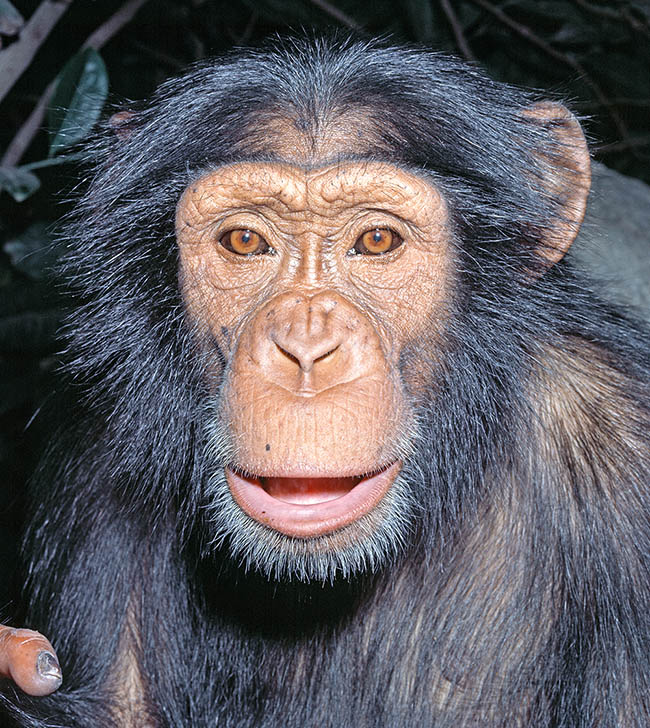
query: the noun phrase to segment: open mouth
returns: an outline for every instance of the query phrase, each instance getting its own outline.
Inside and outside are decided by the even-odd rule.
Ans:
[[[226,476],[233,498],[246,513],[257,521],[273,529],[290,536],[301,538],[315,537],[335,531],[352,523],[371,511],[385,495],[399,473],[402,463],[396,462],[386,468],[365,477],[248,477],[226,468]]]

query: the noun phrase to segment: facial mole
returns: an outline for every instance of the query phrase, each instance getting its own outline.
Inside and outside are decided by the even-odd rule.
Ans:
[[[269,443],[268,443],[265,445],[265,449],[267,452],[270,451],[271,447]]]

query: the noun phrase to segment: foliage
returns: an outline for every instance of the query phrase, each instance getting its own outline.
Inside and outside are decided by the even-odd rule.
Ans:
[[[73,56],[62,69],[55,82],[56,89],[49,107],[48,126],[51,138],[48,155],[52,157],[72,145],[83,140],[91,130],[99,118],[108,94],[108,76],[105,64],[100,55],[93,48],[86,48]]]

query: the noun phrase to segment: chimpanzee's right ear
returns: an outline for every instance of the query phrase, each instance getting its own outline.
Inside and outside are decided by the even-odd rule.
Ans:
[[[538,159],[542,185],[548,195],[556,201],[557,215],[548,225],[540,241],[539,255],[547,262],[549,267],[562,258],[576,237],[585,214],[591,179],[589,149],[579,122],[562,104],[547,101],[537,103],[523,110],[523,116],[544,130],[549,138],[549,153],[540,155]]]
[[[120,140],[126,140],[131,134],[135,128],[134,122],[135,116],[134,112],[124,110],[113,114],[108,120],[109,126]]]

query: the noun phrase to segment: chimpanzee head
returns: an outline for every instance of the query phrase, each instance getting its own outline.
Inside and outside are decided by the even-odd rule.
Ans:
[[[523,366],[524,333],[544,322],[536,313],[550,271],[573,241],[584,212],[589,176],[588,152],[578,123],[565,109],[495,83],[458,61],[428,52],[337,40],[292,42],[207,63],[162,87],[149,107],[116,118],[117,134],[97,148],[101,160],[72,235],[77,245],[67,264],[88,302],[72,326],[76,376],[92,377],[89,403],[108,403],[105,433],[114,483],[127,508],[144,496],[154,519],[176,517],[180,533],[200,530],[206,552],[226,549],[231,557],[270,576],[324,579],[379,567],[408,545],[439,532],[459,514],[459,503],[478,502],[489,461],[512,445],[507,418],[519,405],[516,383]]]

